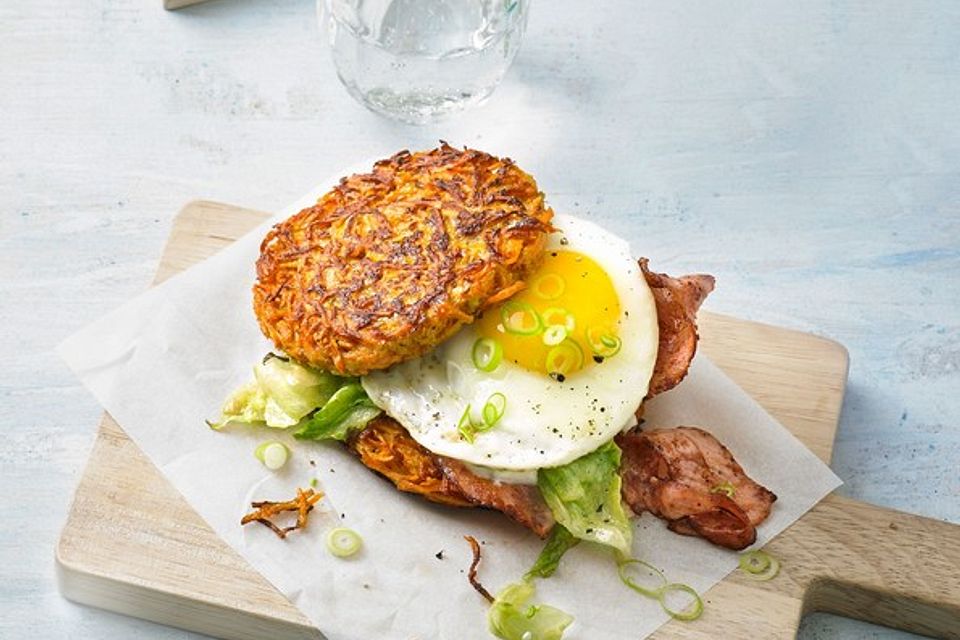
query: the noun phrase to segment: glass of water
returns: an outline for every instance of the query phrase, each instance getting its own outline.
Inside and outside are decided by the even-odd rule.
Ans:
[[[353,97],[375,112],[410,123],[423,124],[482,102],[495,90],[518,52],[526,26],[529,0],[318,0],[322,22],[329,31],[333,59],[339,78]]]

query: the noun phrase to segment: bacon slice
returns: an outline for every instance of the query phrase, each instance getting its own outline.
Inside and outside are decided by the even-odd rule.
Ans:
[[[756,526],[768,516],[776,495],[749,478],[727,448],[707,432],[695,427],[678,427],[671,429],[644,431],[635,430],[618,436],[616,440],[623,452],[621,471],[624,499],[636,514],[646,511],[666,520],[671,530],[684,535],[699,535],[717,545],[738,550],[748,546],[756,540]],[[722,487],[731,487],[730,496],[721,491]]]
[[[440,457],[440,465],[446,478],[476,505],[500,511],[542,538],[547,538],[556,521],[550,509],[543,499],[537,486],[496,482],[473,473],[464,463],[447,457]]]
[[[696,313],[709,293],[714,289],[715,281],[713,276],[702,274],[689,275],[676,278],[650,271],[647,258],[640,258],[639,263],[644,276],[653,293],[657,310],[659,330],[659,346],[657,359],[648,389],[647,399],[673,388],[684,379],[695,354],[698,340]]]
[[[358,456],[363,464],[391,481],[399,490],[421,495],[428,500],[453,506],[469,507],[480,506],[500,511],[543,538],[549,534],[555,523],[552,513],[535,486],[496,482],[473,473],[463,462],[434,454],[423,447],[395,420],[386,416],[381,416],[371,422],[346,444]]]

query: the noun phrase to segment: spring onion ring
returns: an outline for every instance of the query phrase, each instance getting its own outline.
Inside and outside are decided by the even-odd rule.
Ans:
[[[266,441],[257,446],[254,452],[254,456],[267,468],[273,471],[280,470],[286,463],[289,456],[289,450],[283,443],[276,441]]]
[[[493,427],[501,418],[505,412],[507,401],[506,396],[502,393],[496,392],[488,398],[483,408],[481,413],[484,425],[481,430],[487,430]]]
[[[457,430],[468,443],[473,443],[476,432],[471,416],[471,405],[468,403],[458,423]]]
[[[531,290],[539,297],[545,300],[553,300],[558,298],[565,292],[566,286],[565,280],[559,275],[555,273],[546,273],[536,278],[531,284]]]
[[[658,599],[662,607],[672,618],[683,621],[691,621],[701,617],[703,610],[703,602],[698,593],[691,587],[685,584],[679,583],[671,583],[664,586],[659,590]],[[678,591],[686,593],[694,599],[692,603],[680,610],[672,610],[666,603],[666,598],[669,593]]]
[[[490,372],[496,369],[502,360],[503,354],[503,348],[499,341],[491,338],[478,338],[474,344],[472,350],[472,362],[477,369],[486,372]]]
[[[509,301],[501,307],[500,314],[504,329],[509,333],[520,335],[537,335],[543,330],[543,324],[541,318],[534,308],[527,303],[515,301]]]
[[[604,358],[608,358],[614,356],[620,351],[622,344],[621,339],[611,331],[602,327],[591,327],[586,330],[586,334],[587,341],[593,353]]]
[[[360,549],[362,545],[362,539],[356,532],[351,529],[343,527],[338,527],[329,531],[326,537],[326,544],[328,551],[336,557],[345,558],[356,554]]]
[[[656,599],[660,597],[660,592],[667,583],[667,579],[661,571],[652,565],[644,561],[637,559],[629,559],[618,562],[618,573],[621,580],[625,585],[644,596]],[[627,575],[627,571],[630,565],[637,565],[646,569],[654,576],[660,579],[660,583],[656,589],[649,589],[641,586],[631,577]]]
[[[753,550],[740,555],[739,566],[750,577],[755,580],[762,581],[766,581],[771,579],[778,575],[780,568],[780,563],[778,559],[761,550]]]
[[[710,493],[713,494],[724,494],[729,498],[733,498],[736,492],[736,488],[728,481],[726,481],[711,488]]]
[[[560,307],[549,307],[541,313],[541,318],[545,326],[556,325],[562,325],[566,327],[568,333],[572,333],[575,329],[576,323],[574,315],[564,308]]]
[[[567,328],[564,325],[556,324],[546,326],[542,335],[542,340],[545,345],[550,346],[554,346],[558,345],[566,339],[568,334]]]
[[[582,349],[577,342],[568,338],[558,345],[551,348],[546,357],[546,370],[549,375],[554,376],[565,376],[579,369],[583,366],[584,356]]]
[[[497,424],[504,414],[507,403],[507,398],[503,393],[497,392],[489,396],[481,411],[481,422],[476,422],[473,417],[470,404],[467,405],[458,423],[457,430],[468,443],[472,444],[477,434],[490,430]]]

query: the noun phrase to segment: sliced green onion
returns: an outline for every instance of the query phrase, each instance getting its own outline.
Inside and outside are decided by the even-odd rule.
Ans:
[[[458,423],[457,430],[468,443],[472,444],[477,434],[490,430],[497,424],[502,417],[506,409],[507,399],[503,393],[496,392],[488,398],[481,411],[482,422],[477,422],[473,420],[470,403],[465,409]]]
[[[660,591],[667,583],[667,579],[661,571],[652,565],[644,561],[636,559],[630,559],[618,562],[618,573],[621,580],[625,585],[637,592],[647,597],[654,598],[659,598]],[[647,588],[640,585],[628,574],[628,570],[633,564],[648,571],[651,578],[658,583],[655,588]]]
[[[733,498],[736,492],[736,488],[728,481],[726,481],[711,488],[710,493],[713,494],[724,494],[729,498]]]
[[[658,599],[662,607],[672,618],[683,621],[691,621],[701,617],[703,610],[703,603],[698,593],[691,587],[685,584],[679,583],[671,583],[664,586],[659,590]],[[682,609],[676,610],[669,607],[666,602],[666,597],[672,592],[682,592],[687,594],[694,598],[692,602]]]
[[[506,397],[503,393],[497,392],[489,397],[482,410],[482,416],[484,425],[482,429],[477,429],[484,431],[493,427],[502,417],[505,411],[507,401]]]
[[[542,331],[543,327],[542,321],[539,315],[533,307],[527,303],[515,301],[509,301],[502,306],[500,311],[502,323],[505,330],[509,333],[520,335],[537,335]]]
[[[472,360],[475,367],[481,371],[490,372],[496,369],[499,365],[503,356],[503,348],[499,341],[491,338],[479,338],[474,344],[472,350]]]
[[[560,307],[550,307],[541,313],[541,318],[545,326],[556,325],[562,325],[566,327],[568,333],[572,333],[576,326],[575,317],[567,309]]]
[[[536,278],[531,284],[531,290],[539,297],[545,300],[553,300],[559,298],[565,292],[566,286],[565,280],[559,275],[555,273],[546,273]]]
[[[780,564],[779,560],[772,556],[761,550],[755,550],[744,553],[740,556],[739,565],[741,569],[749,575],[752,579],[760,581],[766,581],[775,577],[779,572],[780,568]]]
[[[592,352],[604,358],[608,358],[614,356],[620,351],[622,344],[621,339],[615,334],[607,329],[594,327],[586,329],[586,337]]]
[[[584,355],[582,350],[577,342],[568,338],[558,345],[550,349],[546,357],[546,370],[549,375],[557,377],[568,375],[582,367],[584,360]]]
[[[337,557],[343,558],[351,556],[357,553],[360,549],[362,545],[362,537],[351,529],[343,527],[338,527],[329,531],[326,537],[326,545],[329,552]]]
[[[289,455],[289,450],[283,443],[275,441],[268,441],[260,444],[254,451],[255,456],[264,466],[273,471],[278,470],[284,466],[288,459]]]
[[[473,443],[476,432],[471,416],[471,405],[468,403],[458,423],[457,430],[468,443]]]
[[[558,345],[566,339],[568,332],[564,325],[554,324],[546,327],[542,336],[543,343],[548,346],[554,346]]]

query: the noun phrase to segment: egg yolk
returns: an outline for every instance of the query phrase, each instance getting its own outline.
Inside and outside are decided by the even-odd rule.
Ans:
[[[533,372],[563,379],[608,357],[613,357],[619,349],[620,301],[610,277],[592,258],[567,249],[547,252],[543,265],[529,280],[526,288],[505,302],[486,311],[475,327],[481,337],[495,340],[503,347],[503,359]]]

